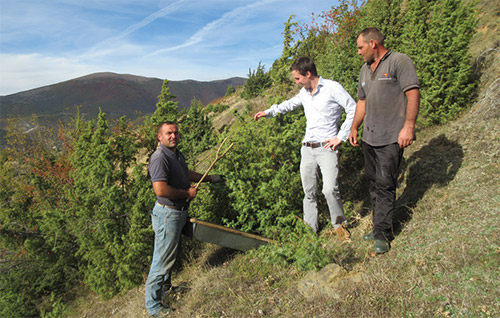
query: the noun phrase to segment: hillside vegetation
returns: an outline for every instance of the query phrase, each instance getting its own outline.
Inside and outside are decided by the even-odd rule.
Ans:
[[[2,245],[0,288],[0,315],[12,317],[146,317],[143,285],[153,250],[149,214],[154,198],[145,168],[145,160],[156,146],[153,125],[166,119],[180,121],[183,149],[191,166],[204,172],[211,151],[226,137],[236,144],[214,170],[226,176],[226,184],[203,186],[191,206],[191,216],[272,238],[278,242],[244,253],[192,240],[185,240],[173,281],[178,288],[165,300],[176,308],[171,317],[495,317],[500,316],[500,248],[499,143],[500,92],[498,39],[491,35],[498,32],[498,10],[494,1],[479,1],[475,15],[469,1],[394,1],[374,0],[358,6],[356,1],[341,1],[340,5],[316,17],[310,25],[297,25],[292,18],[285,23],[283,53],[266,73],[261,65],[250,75],[245,87],[207,106],[195,100],[189,109],[180,113],[165,82],[154,114],[138,127],[125,120],[110,123],[103,112],[92,122],[78,116],[73,123],[61,127],[57,141],[45,133],[34,141],[10,129],[11,147],[2,152],[0,234]],[[289,65],[297,55],[312,55],[322,75],[339,81],[355,96],[361,59],[356,56],[355,35],[366,26],[377,26],[385,33],[390,48],[411,55],[422,81],[422,104],[416,142],[406,150],[397,198],[396,238],[389,253],[374,258],[369,253],[373,247],[361,237],[372,227],[359,150],[344,144],[341,149],[341,191],[354,242],[343,245],[331,234],[325,203],[320,201],[321,235],[313,235],[301,220],[302,191],[298,171],[300,142],[306,125],[301,111],[254,123],[250,115],[297,92],[288,76]],[[339,281],[328,275],[334,268],[343,273]],[[19,157],[19,153],[37,154],[30,157]]]

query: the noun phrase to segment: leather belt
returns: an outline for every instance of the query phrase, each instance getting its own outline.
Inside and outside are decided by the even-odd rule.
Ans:
[[[187,206],[181,207],[173,205],[166,205],[158,203],[156,203],[160,206],[164,208],[167,208],[179,211],[185,211],[189,208]]]
[[[313,148],[314,150],[314,148],[323,147],[329,143],[326,142],[303,142],[303,145],[309,147]]]

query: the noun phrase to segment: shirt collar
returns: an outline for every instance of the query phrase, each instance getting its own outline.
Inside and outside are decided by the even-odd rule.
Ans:
[[[160,142],[160,147],[165,154],[172,157],[177,157],[178,155],[177,156],[178,151],[176,149],[176,152],[173,151],[162,144]]]
[[[318,76],[319,80],[318,79],[318,84],[316,88],[316,90],[314,94],[316,94],[320,91],[320,87],[323,87],[324,85],[324,81],[322,77],[320,76]],[[310,95],[311,95],[311,90],[307,90],[306,88],[307,93]]]
[[[388,50],[381,59],[381,61],[383,61],[389,57],[392,52],[391,50]]]

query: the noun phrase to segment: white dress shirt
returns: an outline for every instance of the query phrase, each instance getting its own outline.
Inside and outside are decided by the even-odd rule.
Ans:
[[[267,117],[274,117],[279,113],[287,113],[303,105],[306,118],[306,131],[302,142],[320,142],[337,137],[343,141],[347,140],[349,135],[356,107],[356,103],[347,91],[343,87],[340,83],[327,79],[323,79],[320,75],[317,88],[315,93],[311,95],[309,90],[302,88],[296,96],[279,104],[275,104],[265,111]],[[342,108],[344,108],[347,116],[339,131],[337,127],[342,115]]]

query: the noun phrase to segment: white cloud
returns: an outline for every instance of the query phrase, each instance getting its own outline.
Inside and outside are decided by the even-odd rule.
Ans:
[[[267,5],[277,0],[262,0],[257,2],[233,9],[233,10],[222,15],[222,17],[205,25],[183,43],[179,45],[171,47],[160,49],[153,52],[149,55],[157,55],[189,47],[198,44],[203,41],[207,40],[207,38],[216,39],[221,35],[225,33],[219,29],[224,25],[231,24],[234,28],[234,23],[237,22],[240,24],[248,17],[252,16],[254,9]],[[246,29],[246,33],[250,30]]]
[[[0,88],[0,95],[6,95],[19,92],[20,87],[25,90],[53,84],[98,71],[98,69],[87,65],[81,64],[78,60],[59,57],[50,57],[37,54],[24,54],[20,55],[6,54],[0,54]]]
[[[180,7],[180,5],[186,0],[179,0],[151,14],[145,18],[143,20],[128,27],[117,35],[107,39],[99,43],[93,47],[86,53],[83,55],[89,55],[89,56],[102,54],[103,53],[95,53],[101,49],[106,50],[108,47],[113,45],[117,42],[138,30],[148,25],[159,18],[160,18],[173,12]]]
[[[221,79],[234,76],[247,76],[249,68],[255,69],[260,61],[268,68],[281,53],[283,37],[281,33],[290,14],[296,14],[296,21],[308,21],[312,12],[318,13],[329,8],[335,1],[324,0],[295,2],[280,0],[105,0],[46,0],[42,2],[35,0],[1,0],[0,21],[0,95],[10,94],[67,80],[95,72],[111,72],[180,80],[186,79],[205,80]]]

